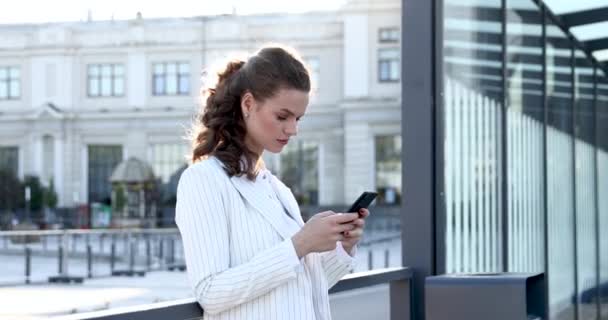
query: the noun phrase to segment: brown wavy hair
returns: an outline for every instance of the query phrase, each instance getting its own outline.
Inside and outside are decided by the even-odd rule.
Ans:
[[[230,60],[223,70],[217,73],[218,79],[214,87],[203,88],[205,103],[195,120],[192,130],[192,152],[191,159],[193,163],[210,156],[215,156],[224,163],[225,170],[230,177],[246,174],[248,179],[255,180],[258,170],[255,160],[258,156],[245,145],[246,128],[241,109],[241,98],[246,92],[250,92],[257,101],[262,102],[266,99],[273,97],[280,89],[293,89],[310,92],[311,84],[308,70],[294,51],[281,46],[264,47],[246,61],[240,60]]]

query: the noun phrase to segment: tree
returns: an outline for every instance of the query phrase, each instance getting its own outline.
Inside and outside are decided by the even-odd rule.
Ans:
[[[54,182],[52,178],[50,180],[49,186],[48,188],[44,188],[44,199],[43,204],[47,207],[51,209],[52,209],[56,208],[58,201],[58,197],[56,192],[54,188]]]

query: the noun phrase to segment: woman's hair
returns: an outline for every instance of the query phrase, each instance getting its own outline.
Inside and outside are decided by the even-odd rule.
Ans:
[[[280,46],[269,46],[261,49],[246,61],[240,60],[230,60],[223,70],[217,73],[218,79],[214,87],[203,88],[205,104],[195,119],[192,130],[192,152],[191,161],[196,162],[209,156],[215,156],[225,164],[225,170],[230,177],[246,174],[250,180],[254,180],[257,173],[255,160],[258,156],[245,145],[246,128],[241,109],[241,98],[246,92],[250,92],[256,100],[262,102],[266,99],[273,97],[281,89],[293,89],[309,92],[311,85],[308,71],[297,55]]]

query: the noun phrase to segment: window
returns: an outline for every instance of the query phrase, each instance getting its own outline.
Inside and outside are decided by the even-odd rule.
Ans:
[[[286,146],[280,156],[280,179],[291,189],[299,204],[304,205],[318,205],[318,193],[319,189],[318,176],[319,172],[318,167],[318,143],[314,142],[294,141]]]
[[[175,206],[178,181],[181,175],[187,166],[186,156],[189,150],[188,145],[179,143],[155,143],[150,147],[149,159],[155,175],[160,181],[161,187],[161,200],[162,206]]]
[[[379,37],[378,35],[379,42],[384,43],[394,43],[399,42],[400,36],[400,32],[399,28],[395,27],[390,27],[392,28],[380,28],[379,31]]]
[[[164,63],[155,63],[153,66],[153,93],[155,96],[176,95],[188,95],[190,92],[190,67],[188,62],[166,62]]]
[[[21,94],[20,83],[20,67],[0,67],[0,100],[10,100],[19,99]]]
[[[158,143],[151,146],[150,155],[150,162],[154,171],[155,176],[160,178],[163,184],[170,182],[173,178],[173,176],[180,168],[186,164],[186,156],[189,150],[188,146],[186,144],[174,143]]]
[[[87,69],[88,97],[117,97],[124,96],[124,91],[125,75],[124,65],[120,64],[90,64]]]
[[[310,74],[311,86],[311,90],[314,92],[318,91],[319,85],[319,81],[320,61],[319,57],[314,56],[316,57],[305,57],[304,59],[309,70]]]
[[[16,177],[18,174],[18,147],[14,146],[4,146],[0,148],[0,171],[7,171],[13,173]]]
[[[116,166],[122,161],[123,157],[122,146],[118,145],[88,145],[88,200],[91,204],[93,202],[110,203],[111,195],[111,184],[109,179]]]
[[[377,201],[378,204],[399,204],[401,196],[401,135],[392,135],[390,136],[377,136],[375,140],[376,168],[376,188],[379,194]]]
[[[400,52],[399,48],[382,48],[378,50],[378,73],[380,82],[396,82],[400,80]]]

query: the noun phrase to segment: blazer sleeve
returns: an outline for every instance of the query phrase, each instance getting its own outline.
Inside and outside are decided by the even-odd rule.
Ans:
[[[353,256],[349,255],[342,246],[341,242],[338,242],[336,249],[327,252],[321,253],[321,258],[323,269],[327,279],[329,289],[335,285],[345,275],[354,270],[356,263],[354,256],[356,255],[357,247],[353,247],[352,252]]]
[[[178,184],[176,210],[176,222],[181,233],[188,275],[194,290],[195,297],[206,313],[217,314],[256,298],[297,277],[297,272],[302,272],[301,263],[297,256],[292,241],[288,239],[277,245],[259,253],[248,262],[237,266],[230,266],[230,242],[228,217],[222,194],[225,179],[217,169],[210,167],[190,168],[182,174]]]

